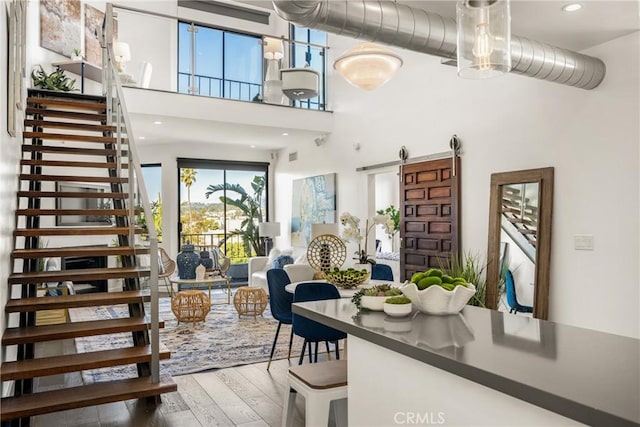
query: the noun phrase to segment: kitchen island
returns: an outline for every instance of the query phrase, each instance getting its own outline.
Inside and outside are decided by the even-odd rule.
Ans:
[[[640,425],[640,340],[469,306],[456,316],[431,316],[416,312],[406,318],[391,318],[380,312],[357,313],[355,306],[347,299],[293,304],[293,312],[348,333],[349,426],[433,425],[574,425],[579,424],[617,426]]]

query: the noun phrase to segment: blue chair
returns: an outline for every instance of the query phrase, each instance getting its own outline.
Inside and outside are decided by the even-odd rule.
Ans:
[[[518,303],[517,299],[514,279],[511,271],[507,269],[506,274],[506,293],[508,305],[510,306],[510,313],[515,313],[519,312],[526,313],[533,313],[533,306],[525,306]]]
[[[267,272],[267,282],[269,290],[269,301],[271,312],[274,318],[279,321],[273,343],[267,368],[269,370],[274,353],[280,330],[282,323],[292,325],[292,310],[291,305],[293,301],[293,294],[285,290],[285,286],[291,283],[289,277],[285,271],[281,269],[269,269]],[[290,360],[293,337],[293,330],[292,328],[289,345],[288,359]]]
[[[301,365],[303,360],[308,343],[309,351],[309,361],[312,362],[312,353],[311,344],[315,342],[315,362],[317,362],[318,348],[318,343],[324,340],[327,350],[327,354],[330,356],[328,342],[336,342],[336,359],[339,359],[339,347],[337,341],[346,338],[345,333],[329,327],[294,313],[293,316],[293,332],[304,339],[303,349],[299,361]],[[340,295],[336,287],[327,283],[302,283],[296,286],[294,297],[294,302],[301,302],[331,299],[339,299]]]
[[[392,269],[389,265],[377,263],[377,264],[372,265],[371,279],[375,280],[379,280],[392,281],[394,280]]]

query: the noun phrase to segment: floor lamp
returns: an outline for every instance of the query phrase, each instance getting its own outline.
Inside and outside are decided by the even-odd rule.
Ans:
[[[259,230],[259,235],[264,241],[264,255],[268,255],[271,242],[273,237],[277,237],[281,235],[281,226],[279,222],[264,222],[258,224]]]

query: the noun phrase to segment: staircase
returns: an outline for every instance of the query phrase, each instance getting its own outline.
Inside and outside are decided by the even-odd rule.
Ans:
[[[521,195],[519,189],[509,186],[505,186],[502,193],[501,206],[503,219],[502,224],[502,228],[523,251],[531,261],[535,263],[535,250],[537,243],[538,209],[536,205],[528,198]]]
[[[149,249],[136,246],[133,237],[142,231],[135,226],[128,192],[135,190],[129,186],[128,153],[126,144],[116,145],[116,128],[107,124],[107,105],[104,97],[29,89],[27,103],[16,220],[12,257],[13,273],[9,278],[10,299],[5,308],[11,319],[19,318],[19,326],[7,328],[2,338],[5,355],[8,346],[17,346],[17,361],[1,363],[0,372],[2,382],[15,381],[14,394],[1,401],[1,419],[17,426],[29,426],[29,416],[135,398],[158,396],[178,389],[171,378],[160,378],[159,382],[153,382],[151,373],[152,349],[149,333],[150,324],[145,316],[144,297],[139,279],[149,276],[149,270],[137,266],[136,255],[149,253]],[[138,377],[43,392],[34,389],[34,378],[100,368],[136,363]],[[134,346],[87,353],[37,358],[36,345],[49,341],[106,334],[131,332]],[[36,325],[36,313],[43,310],[66,310],[82,307],[112,306],[127,304],[129,317],[115,319]],[[115,280],[122,284],[122,291],[50,296],[43,295],[47,283],[59,284],[68,281],[79,283],[97,280]],[[51,257],[108,257],[112,266],[69,270],[42,271],[43,260]],[[97,217],[110,219],[111,225],[89,226],[56,226],[55,217],[72,219]],[[60,191],[62,184],[73,183],[77,191]],[[117,246],[91,244],[97,240],[118,242]],[[61,207],[63,201],[72,201],[73,208]],[[159,359],[169,358],[169,352],[160,352]],[[96,199],[109,201],[100,208]]]

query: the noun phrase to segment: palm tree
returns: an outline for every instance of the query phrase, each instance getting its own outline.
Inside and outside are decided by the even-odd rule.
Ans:
[[[232,192],[236,193],[239,197],[234,199],[224,195],[219,198],[221,202],[240,209],[245,217],[241,224],[240,229],[232,231],[226,238],[237,235],[243,237],[243,245],[247,256],[261,253],[261,246],[259,242],[258,224],[263,222],[262,207],[262,199],[266,182],[266,176],[255,176],[251,184],[253,191],[253,196],[249,195],[241,185],[227,183],[208,186],[205,195],[207,198],[214,193],[219,191]]]
[[[192,215],[190,195],[190,188],[196,181],[197,171],[191,168],[181,168],[180,180],[185,184],[187,191],[187,196],[189,215],[189,229],[193,228],[192,227]]]

